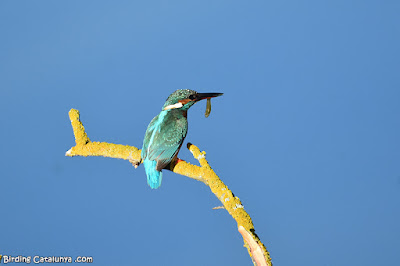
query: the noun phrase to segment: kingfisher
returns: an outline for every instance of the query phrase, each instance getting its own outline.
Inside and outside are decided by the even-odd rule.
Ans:
[[[210,99],[224,94],[222,93],[199,93],[193,90],[185,89],[181,89],[175,91],[168,97],[159,114],[153,118],[147,128],[144,139],[141,154],[142,162],[144,166],[147,177],[147,183],[152,189],[156,189],[160,187],[162,179],[162,169],[175,160],[185,138],[188,130],[187,110],[197,102],[204,99]]]

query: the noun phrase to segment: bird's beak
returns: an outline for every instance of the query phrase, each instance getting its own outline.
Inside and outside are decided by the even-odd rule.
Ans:
[[[217,97],[223,95],[223,93],[197,93],[195,96],[194,101],[196,101],[196,102],[201,100],[206,99]]]

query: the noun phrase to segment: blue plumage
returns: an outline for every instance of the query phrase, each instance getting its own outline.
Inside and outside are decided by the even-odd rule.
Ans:
[[[144,167],[146,172],[147,178],[147,182],[149,186],[153,189],[156,189],[160,187],[161,186],[162,178],[162,173],[161,171],[157,171],[156,168],[157,162],[146,159],[143,162]]]
[[[187,118],[187,110],[196,102],[200,100],[215,97],[222,95],[221,93],[200,93],[190,90],[177,90],[169,96],[163,107],[162,111],[151,121],[147,128],[141,153],[142,160],[146,172],[148,185],[153,189],[160,187],[162,179],[162,174],[161,170],[175,160],[185,138],[187,134],[188,127]]]

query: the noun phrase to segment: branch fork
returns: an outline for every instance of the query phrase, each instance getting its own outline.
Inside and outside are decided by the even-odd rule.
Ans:
[[[211,167],[206,159],[206,151],[200,152],[198,147],[188,142],[187,147],[195,158],[199,161],[200,166],[193,165],[183,160],[179,159],[171,163],[168,170],[178,174],[183,175],[202,182],[206,184],[221,202],[224,205],[216,208],[221,209],[225,209],[234,218],[237,223],[238,229],[244,240],[244,245],[247,249],[254,265],[261,266],[272,266],[271,258],[265,246],[254,232],[254,226],[249,215],[245,210],[239,198],[234,196],[231,190],[224,184]],[[141,161],[141,150],[133,146],[100,142],[91,142],[80,119],[79,111],[75,109],[70,109],[69,115],[75,138],[76,145],[67,151],[65,155],[70,157],[77,156],[100,156],[128,160],[137,168]]]

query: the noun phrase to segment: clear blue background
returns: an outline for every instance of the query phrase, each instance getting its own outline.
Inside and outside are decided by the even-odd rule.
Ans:
[[[204,118],[205,102],[197,103],[189,112],[189,133],[187,139],[207,152],[209,162],[222,179],[242,201],[253,220],[257,233],[270,252],[275,265],[398,265],[400,249],[400,1],[196,1],[0,1],[0,146],[0,254],[32,256],[93,256],[96,265],[252,265],[233,219],[223,210],[211,210],[220,203],[204,184],[165,170],[162,188],[152,191],[147,185],[143,166],[135,170],[127,161],[96,157],[64,157],[65,152],[75,143],[67,111],[77,108],[91,140],[141,146],[147,124],[160,110],[167,96],[176,89],[187,88],[205,92],[223,92],[224,96],[213,100],[213,109],[209,118]],[[197,163],[184,147],[179,157]]]

